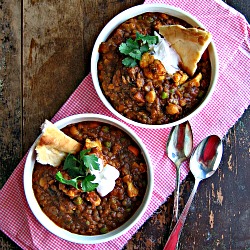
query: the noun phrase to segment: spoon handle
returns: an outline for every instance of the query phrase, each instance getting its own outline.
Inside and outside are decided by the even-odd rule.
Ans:
[[[195,179],[195,183],[194,187],[186,204],[181,215],[180,216],[178,221],[169,237],[169,238],[163,250],[175,250],[183,227],[188,213],[190,207],[196,192],[199,184],[200,183],[200,179]]]
[[[176,183],[174,195],[173,213],[172,219],[170,227],[170,232],[171,232],[176,224],[178,219],[179,209],[179,201],[180,185],[180,170],[181,162],[180,164],[176,164]]]

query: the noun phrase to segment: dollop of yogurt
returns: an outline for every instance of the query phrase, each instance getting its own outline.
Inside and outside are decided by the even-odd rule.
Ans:
[[[180,58],[176,51],[172,48],[170,44],[167,40],[163,38],[162,38],[155,30],[154,35],[158,37],[158,41],[160,41],[155,45],[150,46],[150,50],[153,52],[154,58],[160,60],[164,66],[168,74],[173,74],[179,70],[178,64],[180,60]]]
[[[89,170],[91,174],[95,175],[96,176],[95,180],[92,181],[92,183],[98,183],[98,185],[96,189],[100,196],[105,196],[113,190],[115,186],[115,181],[119,176],[119,171],[114,167],[108,164],[107,164],[104,166],[102,159],[98,158],[98,161],[100,170]]]

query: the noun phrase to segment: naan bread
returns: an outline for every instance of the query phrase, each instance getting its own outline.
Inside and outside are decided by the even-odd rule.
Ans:
[[[45,121],[41,128],[42,128],[42,136],[41,136],[35,149],[37,153],[37,161],[42,164],[48,164],[54,166],[59,166],[62,161],[66,156],[69,153],[74,154],[78,152],[82,149],[82,145],[75,140],[65,134],[60,130],[53,124],[47,120],[45,120]]]
[[[168,41],[178,54],[181,60],[180,65],[183,69],[187,73],[191,76],[193,76],[197,68],[197,64],[201,58],[202,55],[208,46],[211,41],[212,37],[210,33],[206,31],[200,29],[194,28],[186,28],[180,25],[169,25],[165,26],[159,26],[159,33]]]

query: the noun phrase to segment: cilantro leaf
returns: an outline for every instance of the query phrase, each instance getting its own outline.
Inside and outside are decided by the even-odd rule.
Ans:
[[[88,174],[87,170],[100,170],[100,169],[97,156],[93,154],[87,154],[90,152],[90,148],[86,150],[82,150],[78,156],[77,157],[71,154],[68,154],[64,162],[63,170],[65,170],[69,175],[72,179],[68,180],[63,177],[60,171],[57,172],[55,176],[56,180],[64,184],[74,186],[77,190],[79,187],[78,188],[78,183],[81,179],[81,186],[83,191],[88,190],[86,191],[91,191],[95,189],[98,185],[97,183],[91,183],[90,181],[95,179],[95,175]]]
[[[99,159],[95,156],[97,155],[91,154],[89,155],[85,154],[91,151],[89,150],[82,150],[80,153],[80,157],[81,161],[83,161],[86,168],[91,170],[95,169],[96,170],[100,170],[98,160]]]
[[[157,36],[143,35],[137,32],[136,33],[136,40],[142,40],[143,44],[149,43],[148,44],[150,45],[158,43],[158,38]]]
[[[64,170],[66,170],[72,167],[76,167],[77,165],[77,159],[73,156],[75,155],[69,154],[68,154],[64,162]]]
[[[145,35],[141,34],[138,32],[136,32],[136,37],[134,41],[132,38],[127,39],[125,43],[122,43],[119,47],[119,51],[123,54],[127,56],[122,61],[123,65],[127,66],[128,67],[134,67],[138,64],[136,60],[140,61],[142,57],[142,54],[149,51],[149,45],[155,44],[158,43],[158,37],[156,36]]]
[[[140,49],[141,54],[142,54],[149,51],[149,47],[148,44],[145,44],[141,46]]]
[[[135,67],[137,64],[136,60],[131,57],[127,57],[123,59],[122,62],[124,66],[131,67]]]
[[[80,153],[80,159],[83,159],[81,158],[92,150],[89,149],[84,149],[86,150],[82,150]]]
[[[87,175],[81,183],[81,187],[84,192],[89,192],[94,190],[98,185],[97,183],[93,183],[90,181],[93,181],[96,177],[93,175]]]
[[[98,158],[93,154],[89,155],[87,155],[83,156],[84,162],[86,167],[91,170],[96,169],[94,170],[99,170],[99,167]]]
[[[78,180],[79,178],[83,178],[83,176],[79,176],[73,179],[67,180],[63,177],[61,172],[59,171],[58,171],[55,176],[57,181],[58,181],[64,184],[73,186],[74,187],[77,189],[79,189],[78,186]]]
[[[139,45],[137,41],[132,39],[133,38],[128,38],[130,39],[127,39],[126,43],[128,47],[130,47],[132,49],[139,49]]]
[[[77,165],[79,165],[79,161],[74,155],[70,154],[68,154],[64,162],[63,170],[66,170],[69,175],[73,178],[74,178],[81,175],[85,175],[85,173],[82,169],[82,168]]]
[[[127,55],[131,52],[131,48],[125,43],[122,43],[119,47],[119,51],[125,55]]]
[[[134,50],[130,52],[129,55],[131,57],[135,59],[140,60],[142,55],[141,51],[139,50]]]
[[[134,50],[138,50],[139,48],[139,43],[138,45],[137,41],[135,41],[130,38],[126,40],[126,43],[122,43],[119,47],[119,51],[124,54],[127,55],[129,55],[130,52]]]

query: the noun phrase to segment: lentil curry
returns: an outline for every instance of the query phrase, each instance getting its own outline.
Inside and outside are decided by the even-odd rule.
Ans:
[[[114,189],[104,197],[100,197],[96,190],[89,192],[84,192],[80,189],[75,188],[58,182],[55,177],[56,173],[60,170],[63,176],[67,179],[67,173],[63,170],[62,165],[58,167],[54,167],[47,165],[43,165],[37,162],[35,164],[33,174],[33,188],[35,196],[43,212],[54,222],[59,226],[73,233],[84,235],[96,235],[106,233],[117,228],[129,219],[135,212],[142,202],[147,186],[147,169],[145,161],[138,147],[130,137],[126,133],[119,129],[108,124],[96,122],[85,122],[69,125],[62,129],[63,132],[83,145],[85,145],[87,138],[94,141],[98,139],[101,143],[101,152],[102,156],[98,153],[106,163],[111,165],[119,171],[119,177],[116,181]],[[96,149],[95,147],[91,149],[91,153],[95,153]]]
[[[182,20],[166,14],[149,12],[130,19],[123,23],[113,31],[109,38],[99,46],[98,76],[101,87],[104,94],[111,104],[119,113],[128,118],[137,122],[147,124],[167,124],[178,120],[191,113],[201,102],[207,91],[210,83],[211,71],[211,66],[207,49],[197,64],[197,70],[192,78],[182,69],[173,74],[165,74],[163,65],[157,60],[152,59],[151,53],[144,53],[138,66],[128,67],[124,66],[122,62],[124,57],[119,50],[119,46],[129,38],[136,39],[136,34],[147,35],[154,35],[154,31],[159,32],[159,27],[165,25],[181,25],[186,28],[191,28],[189,24]]]

